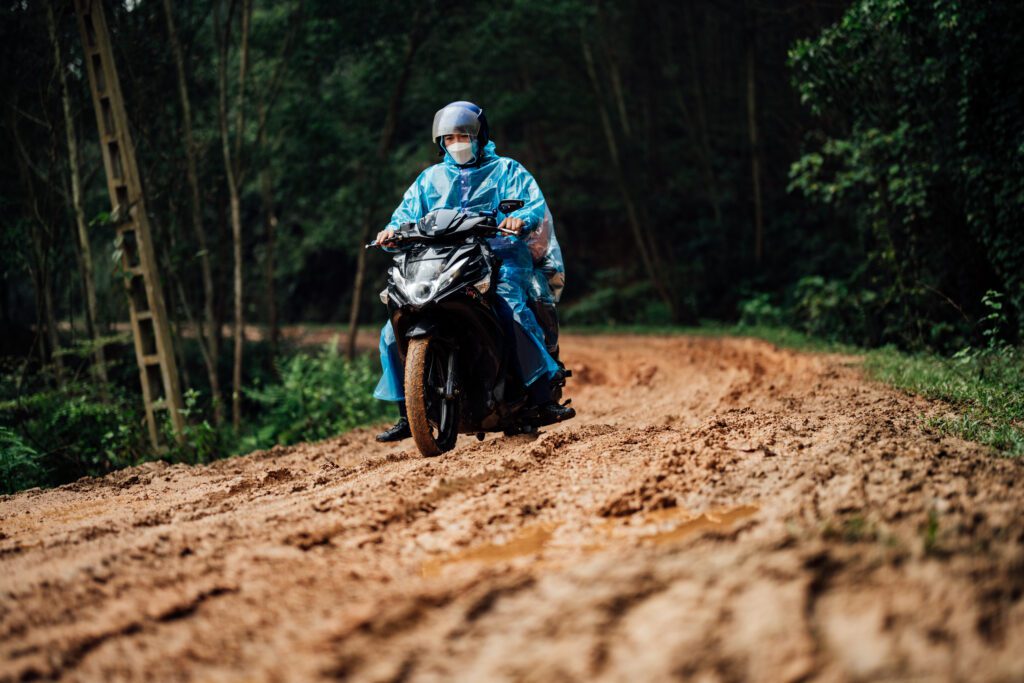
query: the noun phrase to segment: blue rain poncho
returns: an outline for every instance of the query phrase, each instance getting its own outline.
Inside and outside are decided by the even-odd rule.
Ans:
[[[444,208],[477,211],[495,211],[502,199],[522,199],[526,205],[509,215],[524,221],[523,238],[501,235],[489,240],[492,249],[502,260],[497,291],[499,295],[499,313],[514,336],[520,374],[526,385],[552,377],[559,367],[545,348],[543,333],[527,303],[535,272],[534,259],[527,245],[531,233],[542,227],[547,211],[545,200],[534,178],[521,164],[509,158],[498,156],[493,142],[488,142],[479,156],[479,163],[469,166],[458,166],[448,153],[442,162],[426,168],[406,192],[386,228],[397,230],[404,223],[416,221],[431,211]],[[380,350],[383,373],[373,395],[380,400],[404,401],[403,368],[393,328],[389,320],[380,334]],[[499,213],[499,221],[506,216]]]
[[[545,210],[545,215],[540,227],[530,232],[525,239],[534,264],[534,269],[529,286],[529,300],[554,305],[560,300],[565,283],[565,270],[561,250],[555,233],[553,219],[549,210]]]

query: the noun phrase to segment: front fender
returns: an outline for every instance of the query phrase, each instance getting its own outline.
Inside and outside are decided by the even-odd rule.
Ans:
[[[407,339],[413,339],[433,336],[437,330],[437,326],[435,323],[428,321],[417,321],[405,332],[404,337]]]

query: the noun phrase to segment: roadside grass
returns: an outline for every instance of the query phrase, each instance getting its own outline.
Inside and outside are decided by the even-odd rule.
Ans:
[[[1024,455],[1024,348],[1005,346],[983,349],[967,349],[951,357],[925,353],[908,354],[893,347],[866,349],[815,337],[784,327],[735,325],[710,322],[697,326],[613,326],[567,327],[565,333],[586,335],[601,334],[675,335],[753,337],[790,349],[813,352],[840,353],[861,356],[866,374],[871,378],[910,393],[949,404],[955,413],[955,417],[929,418],[925,423],[931,428],[988,446],[1000,455],[1018,457]]]
[[[953,358],[924,354],[909,355],[891,348],[867,351],[864,366],[869,376],[906,391],[950,404],[958,415],[954,417],[929,419],[928,424],[938,430],[989,446],[1005,456],[1024,456],[1024,349],[1010,347],[956,354]]]

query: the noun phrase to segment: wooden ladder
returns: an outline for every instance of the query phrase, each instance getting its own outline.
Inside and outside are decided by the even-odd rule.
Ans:
[[[126,113],[101,0],[74,0],[98,128],[112,209],[111,220],[117,231],[124,280],[128,294],[130,317],[150,439],[156,451],[165,451],[167,446],[162,438],[158,414],[166,411],[177,438],[182,439],[184,423],[178,373],[151,232]]]

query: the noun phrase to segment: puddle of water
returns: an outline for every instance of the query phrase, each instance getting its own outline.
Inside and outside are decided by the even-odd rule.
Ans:
[[[471,562],[494,565],[538,553],[548,544],[558,524],[542,524],[522,531],[504,544],[487,544],[426,561],[422,566],[422,576],[427,577],[438,576],[446,567],[456,564]]]
[[[652,534],[641,536],[642,540],[660,544],[677,541],[697,532],[712,529],[722,529],[727,528],[737,521],[751,516],[757,512],[759,507],[748,505],[731,508],[715,510],[694,516],[683,509],[673,515],[678,517],[680,513],[688,518],[668,530],[660,531]],[[648,516],[649,519],[657,514],[660,518],[669,517],[673,510],[669,509],[655,512]]]
[[[612,519],[606,520],[597,525],[596,529],[600,534],[613,539],[629,539],[659,542],[676,540],[702,530],[729,526],[736,521],[751,516],[759,510],[758,506],[747,505],[735,507],[714,509],[701,514],[679,507],[659,509],[640,515],[623,519]]]
[[[721,508],[697,514],[682,508],[661,509],[626,520],[607,520],[591,528],[604,538],[594,543],[592,537],[575,547],[585,555],[602,551],[614,543],[625,541],[659,544],[672,543],[696,533],[712,529],[727,529],[738,521],[754,515],[760,509],[756,506],[746,505],[732,508]],[[466,563],[478,563],[488,567],[535,555],[546,548],[559,524],[549,523],[531,527],[520,532],[505,543],[481,545],[426,561],[421,567],[421,575],[428,578],[438,576],[449,566]],[[561,540],[558,548],[565,550],[565,539]],[[543,562],[544,566],[556,566]]]

